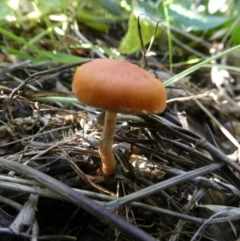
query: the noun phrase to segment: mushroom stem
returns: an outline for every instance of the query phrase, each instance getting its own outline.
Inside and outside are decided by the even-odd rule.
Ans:
[[[117,113],[109,111],[106,111],[105,116],[103,133],[102,134],[99,146],[99,153],[101,158],[102,164],[102,168],[103,172],[107,175],[110,175],[114,173],[116,169],[116,164],[112,149],[113,142],[115,131],[117,119]]]

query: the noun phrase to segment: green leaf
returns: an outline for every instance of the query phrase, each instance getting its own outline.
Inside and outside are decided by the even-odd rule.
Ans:
[[[128,26],[128,30],[126,34],[122,40],[120,44],[120,52],[123,54],[131,54],[141,49],[140,36],[139,38],[138,27],[138,22],[137,15],[133,13],[132,13],[129,19]],[[153,36],[154,34],[156,23],[145,17],[141,15],[140,19],[141,31],[144,45],[148,44]],[[159,35],[161,31],[160,32],[160,28],[158,28],[157,34]]]
[[[12,9],[8,6],[7,1],[0,1],[0,22],[2,21],[6,21],[7,16],[12,17],[16,16],[15,15]]]
[[[11,7],[8,5],[10,1],[6,0],[0,0],[0,22],[6,22],[12,20],[10,21],[21,23],[24,21],[31,19],[38,18],[45,14],[49,14],[51,12],[55,12],[53,13],[59,12],[67,9],[67,8],[74,1],[70,0],[37,0],[31,1],[25,0],[21,0],[13,2]]]
[[[85,58],[83,58],[67,54],[63,53],[53,53],[49,51],[42,51],[42,54],[38,54],[40,55],[34,57],[34,56],[29,55],[24,52],[20,50],[15,49],[6,47],[2,45],[0,45],[0,48],[3,49],[9,53],[19,57],[20,58],[24,59],[29,60],[34,63],[38,63],[42,61],[48,61],[46,60],[54,61],[58,63],[62,63],[64,64],[77,62],[83,60],[85,60]]]
[[[109,25],[102,22],[98,19],[97,18],[97,17],[92,14],[93,15],[89,15],[91,14],[86,12],[88,11],[82,10],[77,13],[77,19],[84,23],[86,25],[96,30],[105,32],[109,30],[110,26]]]
[[[114,0],[98,0],[99,4],[111,13],[115,15],[120,15],[121,13],[121,12],[116,3]]]
[[[207,15],[203,15],[196,13],[195,13],[188,8],[182,4],[170,4],[169,7],[169,14],[171,19],[180,27],[186,30],[187,31],[195,30],[196,31],[206,31],[213,28],[217,27],[230,20],[232,18],[230,17],[219,16]]]
[[[79,57],[68,54],[62,53],[53,53],[49,51],[41,51],[45,54],[44,55],[40,57],[44,60],[51,60],[56,62],[65,64],[77,62],[83,60],[87,59],[85,58]],[[48,58],[45,57],[47,54]],[[40,58],[37,59],[40,60]]]
[[[64,9],[64,10],[68,9],[66,8],[71,5],[73,1],[71,0],[37,0],[33,1],[35,2],[38,8],[38,9],[41,13],[42,14],[46,14],[51,12],[55,12],[55,13],[59,11]]]
[[[231,37],[229,42],[230,42],[232,46],[234,46],[240,44],[240,23],[238,23],[233,30],[231,34]]]

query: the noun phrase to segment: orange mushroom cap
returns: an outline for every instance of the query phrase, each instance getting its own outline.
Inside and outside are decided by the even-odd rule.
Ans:
[[[75,95],[80,101],[88,105],[114,112],[126,113],[127,114],[143,114],[160,113],[164,111],[166,107],[166,102],[167,96],[165,87],[159,80],[149,73],[136,65],[127,62],[111,59],[96,59],[77,68],[72,84],[72,88]]]

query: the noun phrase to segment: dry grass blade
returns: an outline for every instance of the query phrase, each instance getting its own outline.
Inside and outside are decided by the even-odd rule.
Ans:
[[[66,185],[34,169],[27,166],[1,158],[0,159],[0,166],[5,169],[13,171],[20,174],[28,177],[39,182],[43,185],[63,196],[65,200],[66,199],[83,209],[87,211],[93,215],[106,222],[110,225],[114,225],[118,230],[122,232],[126,235],[132,238],[136,239],[140,241],[146,241],[155,240],[154,238],[132,225],[125,221],[119,217],[108,211],[98,204],[92,201],[83,195],[74,191]]]
[[[109,202],[104,205],[106,208],[112,211],[118,209],[124,205],[128,204],[136,200],[138,200],[151,195],[161,190],[166,189],[174,185],[183,183],[184,182],[201,175],[205,174],[210,173],[215,170],[216,170],[223,165],[219,164],[210,164],[210,165],[191,171],[187,173],[181,174],[175,177],[151,186],[147,188],[141,190],[124,197]]]

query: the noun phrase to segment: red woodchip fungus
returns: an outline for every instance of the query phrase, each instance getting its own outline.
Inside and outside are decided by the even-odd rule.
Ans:
[[[164,111],[166,107],[166,101],[167,97],[166,90],[163,84],[151,74],[136,65],[127,62],[111,59],[96,59],[77,68],[72,84],[72,89],[76,97],[82,102],[88,105],[106,110],[104,128],[99,147],[99,152],[102,163],[102,170],[106,175],[110,175],[114,173],[116,168],[116,164],[112,150],[112,146],[117,118],[117,113],[134,114],[147,114],[160,113]]]

